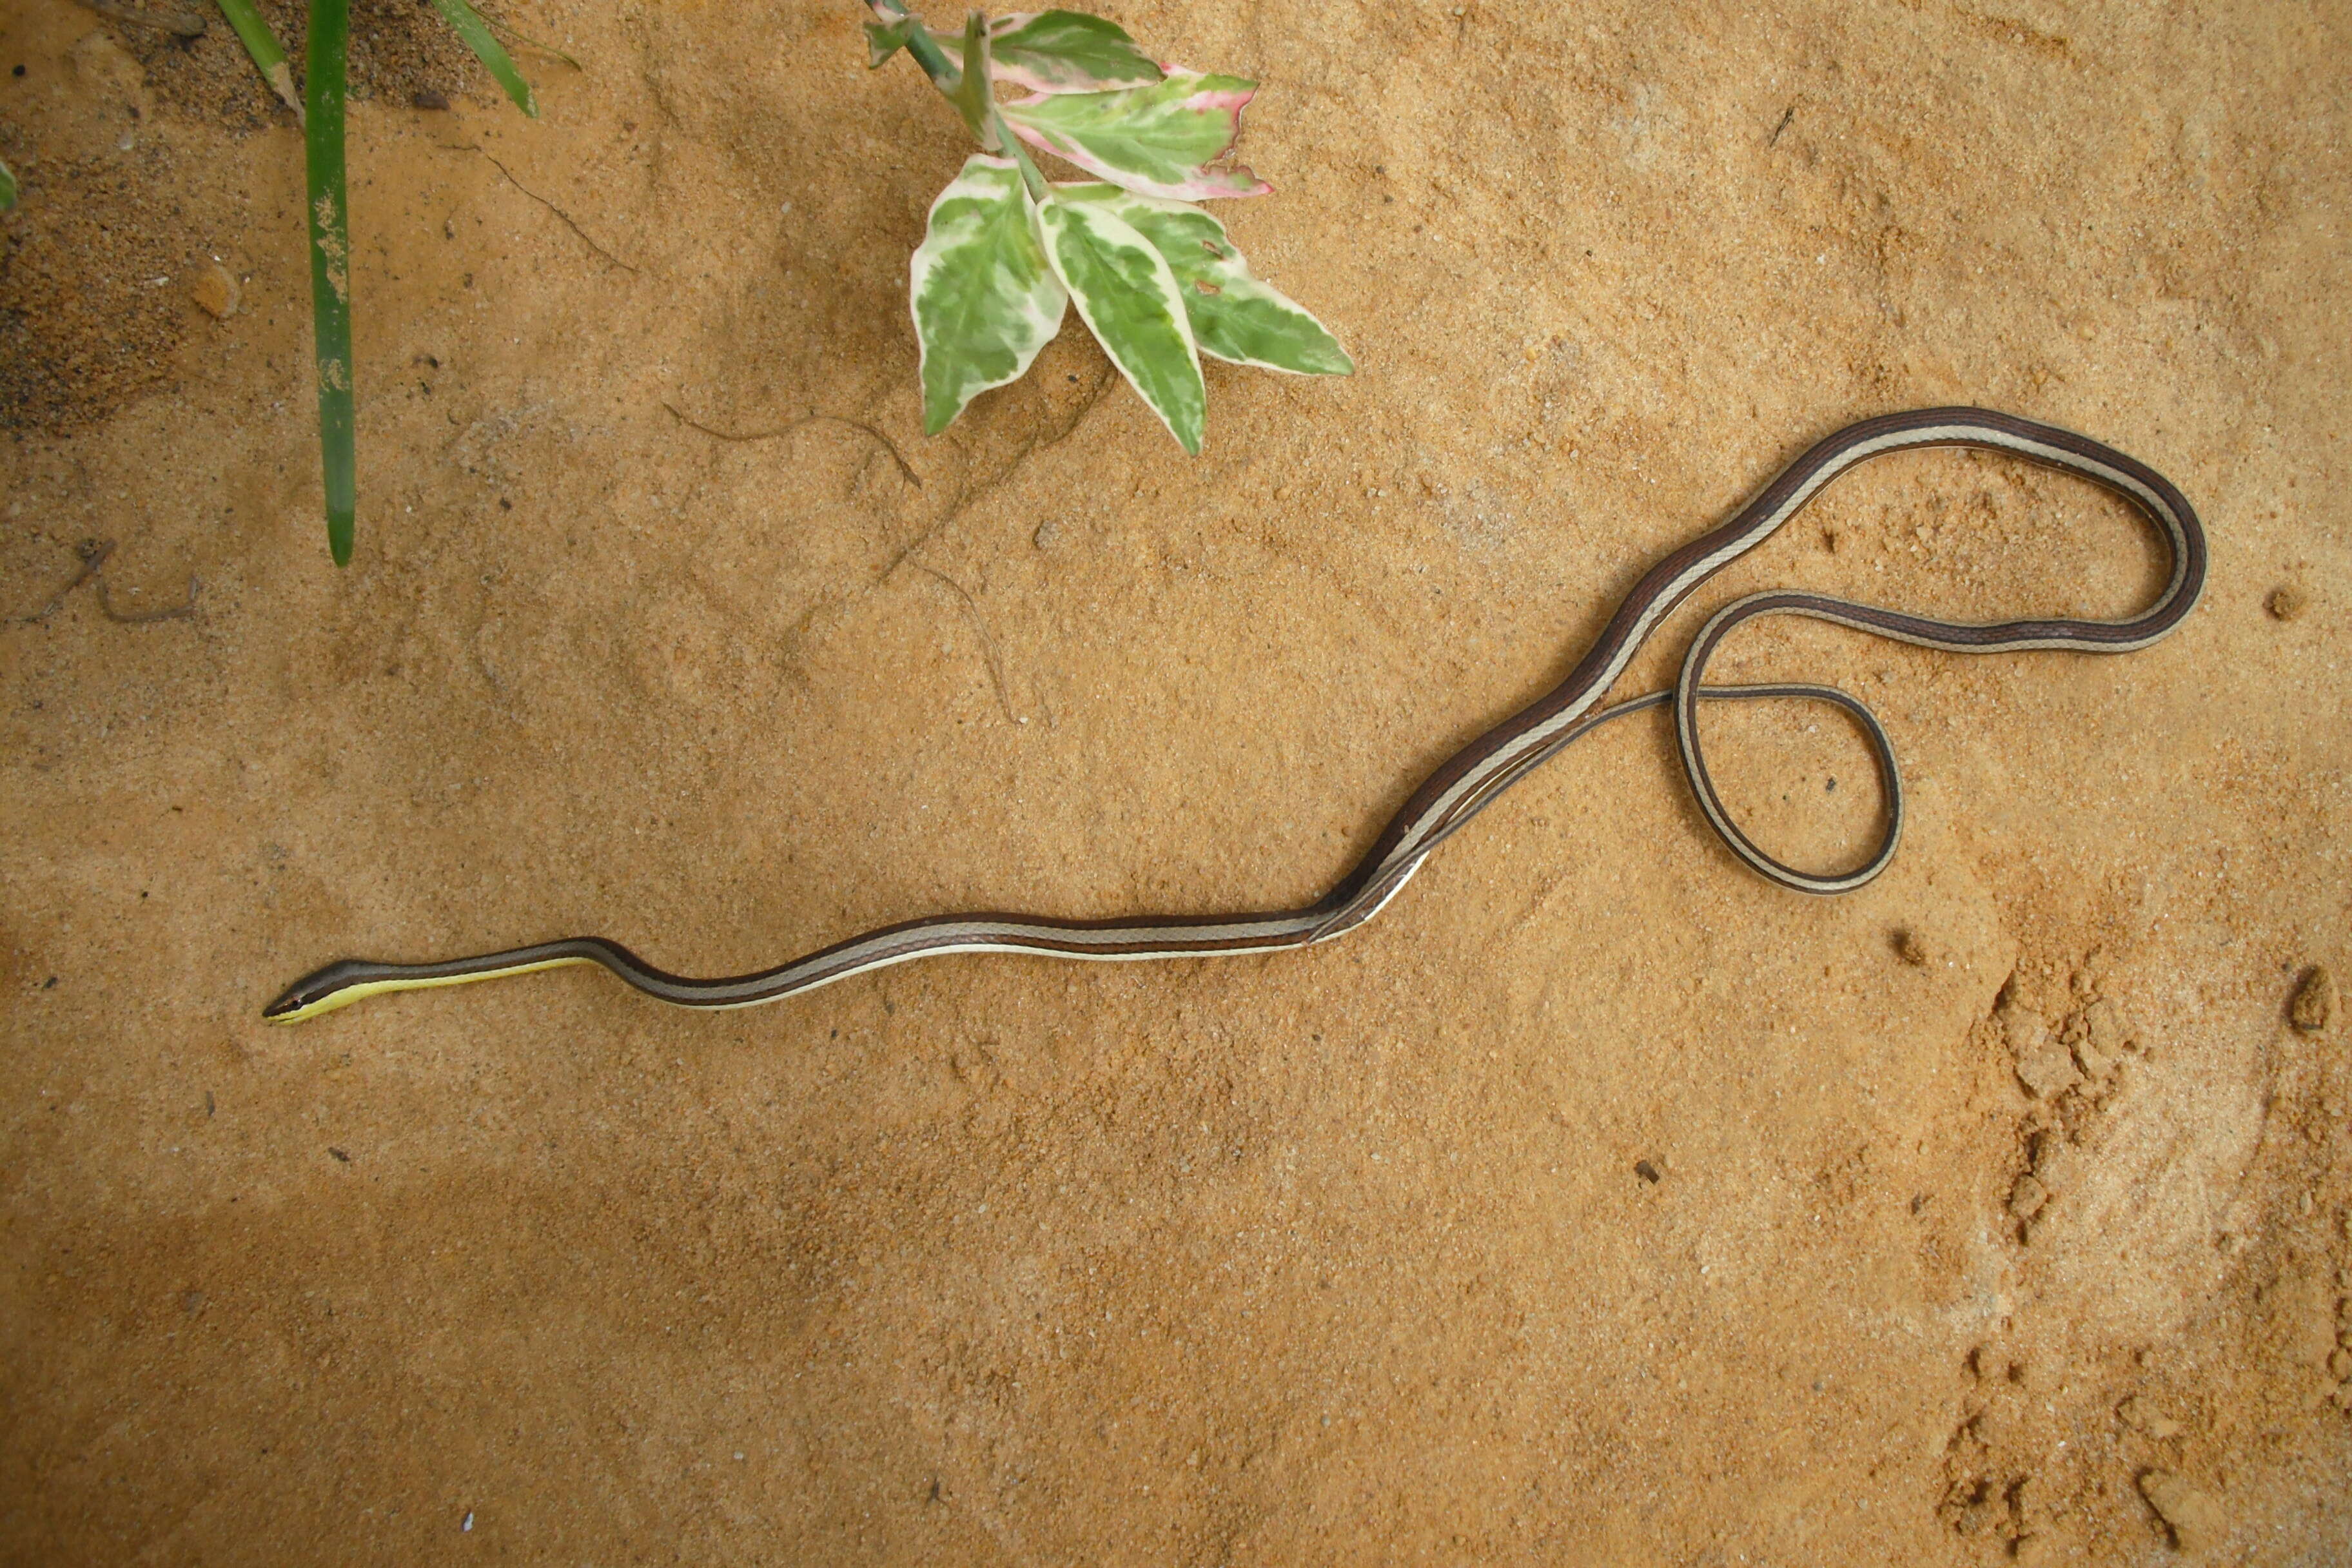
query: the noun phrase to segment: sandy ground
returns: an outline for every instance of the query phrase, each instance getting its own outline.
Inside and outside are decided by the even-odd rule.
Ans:
[[[905,265],[961,132],[904,61],[869,76],[847,2],[510,6],[583,68],[530,56],[545,117],[524,122],[403,7],[374,6],[352,132],[362,512],[356,563],[331,569],[317,513],[298,142],[218,26],[191,47],[56,0],[0,5],[0,151],[26,182],[6,235],[0,1095],[0,1557],[21,1563],[2339,1563],[2351,1556],[2352,1029],[2289,1025],[2309,967],[2348,968],[2347,284],[2352,11],[2308,5],[1123,5],[1147,45],[1263,80],[1244,151],[1279,194],[1223,209],[1254,263],[1332,323],[1360,365],[1344,383],[1212,368],[1209,452],[1188,461],[1076,329],[942,438],[920,437]],[[1776,624],[1736,644],[1720,673],[1834,679],[1878,705],[1906,765],[1915,815],[1895,868],[1840,901],[1777,892],[1710,839],[1651,720],[1584,742],[1454,842],[1373,926],[1311,954],[1129,967],[971,958],[906,966],[753,1013],[675,1013],[590,970],[378,1002],[287,1032],[257,1017],[283,984],[333,957],[430,958],[592,930],[692,973],[754,968],[886,921],[971,905],[1070,915],[1243,909],[1310,897],[1342,871],[1428,766],[1558,679],[1640,570],[1852,418],[1969,401],[2082,428],[2171,475],[2210,521],[2211,588],[2180,635],[2136,656],[1962,658]],[[1856,475],[1702,599],[1791,582],[1954,616],[2126,612],[2152,591],[2160,554],[2131,516],[2084,486],[1997,460],[1919,454]],[[1842,723],[1796,706],[1709,719],[1729,792],[1767,843],[1829,866],[1876,831],[1866,752]],[[214,258],[242,293],[225,320],[192,300]],[[1635,668],[1629,693],[1679,658],[1686,618]]]

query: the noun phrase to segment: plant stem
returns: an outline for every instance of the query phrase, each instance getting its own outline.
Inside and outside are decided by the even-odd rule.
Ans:
[[[905,47],[943,94],[950,93],[961,76],[959,68],[950,62],[930,36],[927,27],[918,18],[916,26],[910,31]]]
[[[874,0],[865,8],[895,20],[912,20],[915,24],[903,46],[943,94],[951,91],[960,78],[960,69],[949,60],[931,37],[926,25],[899,0]]]
[[[307,66],[306,171],[322,475],[331,553],[338,567],[349,564],[355,528],[354,393],[350,305],[350,258],[345,142],[348,0],[310,0]]]
[[[869,9],[914,21],[904,47],[942,95],[952,100],[961,78],[961,68],[950,60],[935,41],[926,25],[899,0],[880,0]],[[992,123],[1003,149],[1018,166],[1032,200],[1042,200],[1046,193],[1046,181],[1002,115],[992,113]]]
[[[1018,137],[1000,114],[996,114],[995,122],[1002,143],[1018,166],[1032,201],[1042,201],[1046,194],[1046,182]]]

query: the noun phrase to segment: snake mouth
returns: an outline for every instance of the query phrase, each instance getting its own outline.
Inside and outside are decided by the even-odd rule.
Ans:
[[[281,995],[263,1009],[261,1016],[265,1021],[277,1021],[301,1008],[308,999],[298,987]]]

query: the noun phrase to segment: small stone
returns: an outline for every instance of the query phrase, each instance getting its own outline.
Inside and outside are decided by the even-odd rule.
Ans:
[[[427,89],[414,92],[411,99],[412,106],[419,110],[436,111],[446,111],[451,108],[451,101],[447,94],[442,91]]]
[[[216,262],[198,269],[191,282],[189,291],[193,301],[215,319],[226,319],[236,313],[240,303],[241,290],[234,278]]]
[[[1633,1168],[1636,1174],[1644,1182],[1654,1184],[1662,1181],[1662,1173],[1657,1166],[1648,1160],[1644,1159],[1636,1162]]]
[[[2065,1046],[2052,1038],[2046,1022],[2027,1009],[2013,1006],[2004,1009],[2000,1018],[2016,1062],[2015,1074],[2036,1099],[2053,1099],[2081,1082],[2081,1075]]]
[[[1033,545],[1039,550],[1051,550],[1059,541],[1062,534],[1062,525],[1056,519],[1048,518],[1041,522],[1033,532]]]
[[[2180,1424],[2168,1417],[2145,1396],[2135,1396],[2126,1400],[2118,1408],[2118,1414],[2128,1426],[2152,1437],[2167,1440],[2179,1436],[2183,1429]]]
[[[2220,1504],[2212,1497],[2179,1476],[2166,1470],[2153,1469],[2144,1472],[2137,1481],[2141,1493],[2170,1531],[2174,1545],[2181,1551],[2197,1551],[2221,1535],[2228,1521]]]
[[[2068,1140],[2060,1129],[2051,1128],[2036,1133],[2030,1142],[2030,1170],[2053,1195],[2070,1191],[2079,1184],[2079,1172],[2084,1157],[2080,1147]]]
[[[2121,1013],[2112,1001],[2100,1000],[2093,1003],[2083,1014],[2087,1039],[2095,1051],[2111,1059],[2129,1048],[2130,1043]]]
[[[2339,1346],[2331,1352],[2326,1363],[2330,1374],[2339,1381],[2352,1378],[2352,1350]]]
[[[2020,1177],[2014,1185],[2009,1203],[2010,1211],[2021,1219],[2030,1219],[2044,1206],[2050,1195],[2042,1183],[2032,1174],[2029,1173]]]
[[[2290,1021],[2296,1030],[2306,1033],[2317,1033],[2326,1028],[2335,1011],[2336,984],[2326,966],[2315,965],[2306,971],[2297,987],[2290,1005]]]
[[[2307,594],[2300,588],[2290,584],[2274,588],[2266,599],[2266,608],[2273,618],[2281,622],[2291,622],[2300,617],[2307,609],[2309,601]]]
[[[2097,996],[2111,967],[2111,960],[2104,948],[2094,948],[2087,954],[2072,977],[2071,984],[2074,992],[2087,1000]]]
[[[2117,1065],[2120,1048],[2120,1031],[2114,1022],[2112,1005],[2101,1001],[2069,1019],[2063,1037],[2086,1077],[2103,1082],[2112,1076]]]
[[[1984,1533],[1992,1528],[2000,1516],[1990,1500],[1973,1502],[1959,1510],[1953,1520],[1953,1530],[1964,1536],[1973,1536]]]
[[[1892,942],[1894,951],[1902,962],[1912,966],[1925,966],[1928,961],[1927,950],[1915,930],[1904,928],[1893,932]]]

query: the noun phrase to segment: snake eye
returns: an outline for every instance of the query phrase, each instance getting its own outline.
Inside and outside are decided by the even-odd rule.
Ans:
[[[265,1021],[278,1020],[300,1012],[324,995],[329,988],[298,984],[265,1007],[262,1016]]]

